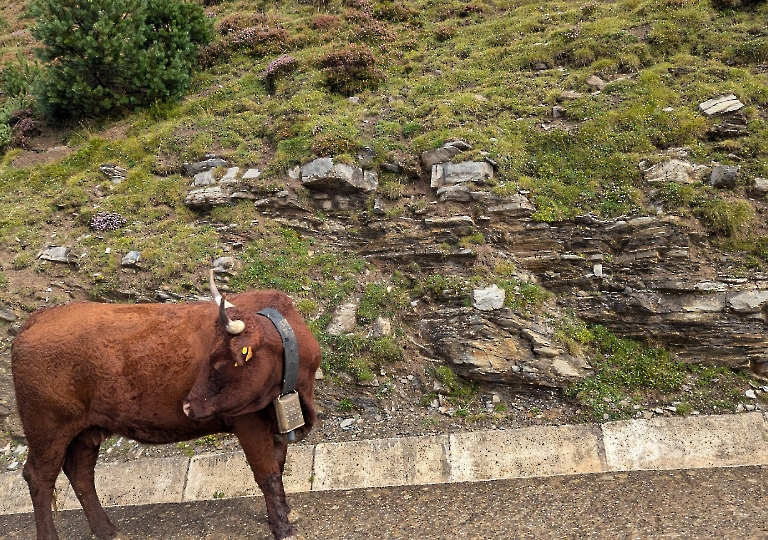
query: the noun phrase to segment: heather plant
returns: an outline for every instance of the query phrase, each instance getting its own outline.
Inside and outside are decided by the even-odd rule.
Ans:
[[[115,230],[123,226],[127,223],[127,219],[118,213],[106,212],[100,212],[93,216],[90,222],[91,228],[96,231],[110,231]]]
[[[16,110],[11,116],[9,123],[12,127],[12,137],[11,144],[16,147],[28,150],[30,137],[40,134],[39,123],[35,118],[31,108],[27,108]]]
[[[243,50],[248,53],[259,57],[282,50],[288,41],[288,35],[285,29],[278,26],[260,25],[262,26],[253,26],[239,30],[230,35],[229,40],[232,48],[238,50]]]
[[[270,93],[274,92],[276,82],[280,77],[291,73],[298,69],[298,60],[292,56],[284,54],[273,60],[268,64],[265,77],[265,81],[267,88]]]
[[[350,95],[368,88],[375,88],[381,81],[383,77],[376,67],[376,60],[370,48],[366,45],[350,44],[349,46],[325,55],[319,60],[319,65],[325,74],[326,78],[326,83],[331,90],[343,94]]]

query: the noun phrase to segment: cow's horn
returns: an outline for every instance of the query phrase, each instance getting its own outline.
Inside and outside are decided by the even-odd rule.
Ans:
[[[225,296],[222,296],[221,301],[219,304],[219,310],[220,320],[222,324],[226,329],[228,333],[237,335],[243,332],[245,328],[245,323],[241,320],[231,320],[226,313],[226,304],[227,304]]]
[[[215,304],[220,306],[221,304],[222,297],[217,288],[215,283],[214,276],[214,272],[212,268],[209,272],[209,285],[211,293]],[[227,308],[234,307],[234,305],[226,301],[224,307]]]

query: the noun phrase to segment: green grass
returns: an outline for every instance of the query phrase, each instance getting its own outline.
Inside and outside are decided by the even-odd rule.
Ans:
[[[323,370],[333,373],[338,372],[346,372],[354,376],[360,381],[371,381],[374,376],[373,371],[385,365],[402,360],[404,351],[395,339],[388,336],[377,338],[368,338],[353,334],[338,336],[334,336],[323,333],[318,327],[314,325],[316,336],[320,342],[323,354],[322,366]],[[327,319],[320,319],[324,324],[321,328],[327,326]]]
[[[762,4],[756,13],[715,11],[706,0],[682,4],[647,2],[588,4],[560,1],[540,3],[508,1],[476,4],[413,2],[402,4],[368,1],[363,10],[335,1],[316,6],[290,2],[263,12],[251,3],[231,1],[216,8],[218,26],[271,28],[258,48],[233,48],[223,30],[218,33],[219,46],[232,50],[209,68],[196,74],[191,95],[181,103],[134,113],[132,138],[152,160],[151,151],[159,150],[179,163],[215,149],[238,162],[260,162],[269,174],[280,175],[286,166],[322,155],[354,155],[354,150],[365,145],[377,148],[377,160],[387,159],[391,146],[415,153],[441,144],[449,136],[463,136],[499,163],[499,178],[529,188],[539,207],[537,219],[551,221],[590,211],[609,217],[635,211],[641,206],[635,189],[638,176],[632,157],[651,155],[659,148],[699,144],[710,121],[697,114],[698,102],[727,91],[756,106],[768,104],[768,92],[758,75],[746,68],[762,63],[765,49],[754,22],[766,13]],[[362,101],[358,106],[346,100],[347,86],[339,94],[325,84],[324,58],[345,43],[353,50],[370,50],[382,79],[378,90],[366,89],[366,74],[354,89]],[[576,132],[537,129],[562,89],[585,91],[584,78],[594,72],[608,79],[622,72],[632,76],[610,85],[598,96],[586,95],[567,106],[567,119],[580,125]],[[259,71],[284,52],[297,59],[297,69],[282,76],[270,94]],[[750,169],[762,169],[767,145],[759,136],[766,122],[754,115],[754,128],[740,147],[749,147]],[[668,69],[680,64],[695,69],[692,75],[670,76]],[[375,114],[377,131],[365,130],[363,121]],[[392,5],[403,7],[411,15],[391,17]],[[706,153],[717,154],[716,142],[704,142]],[[648,24],[648,34],[639,37],[634,29]],[[551,69],[533,72],[530,68],[540,62]],[[353,64],[355,57],[331,64]],[[441,77],[430,70],[443,69]]]
[[[677,415],[686,415],[697,409],[700,413],[733,411],[736,404],[747,401],[744,397],[744,392],[748,386],[746,376],[725,368],[708,367],[678,362],[671,358],[668,352],[661,348],[617,336],[602,326],[587,327],[575,320],[565,320],[557,336],[569,348],[576,346],[582,351],[586,350],[594,370],[593,374],[567,388],[566,395],[572,398],[583,407],[582,416],[589,420],[619,419],[633,417],[638,408],[674,406]]]
[[[464,138],[474,147],[456,160],[491,158],[499,167],[490,189],[500,197],[527,190],[537,209],[533,219],[553,223],[589,212],[607,218],[656,212],[649,199],[699,222],[718,239],[717,247],[741,254],[744,267],[761,268],[768,259],[768,243],[742,190],[748,178],[768,175],[768,88],[765,83],[767,2],[757,2],[748,9],[717,9],[707,0],[616,0],[607,2],[507,0],[390,2],[382,0],[268,3],[229,0],[207,7],[217,26],[217,38],[205,51],[185,99],[57,128],[73,153],[57,162],[18,168],[11,163],[24,152],[9,145],[13,135],[10,114],[28,104],[25,97],[0,95],[0,240],[13,256],[13,270],[49,268],[31,256],[55,229],[79,259],[74,271],[102,298],[111,299],[129,285],[147,293],[164,286],[178,291],[205,290],[203,272],[213,258],[224,254],[220,225],[234,225],[227,233],[242,237],[241,270],[228,283],[233,290],[275,287],[290,293],[324,345],[324,369],[348,371],[365,380],[373,369],[403,356],[396,339],[324,335],[333,310],[354,292],[363,293],[357,320],[362,327],[382,316],[397,319],[413,299],[469,305],[472,287],[495,283],[506,290],[506,306],[527,315],[540,312],[550,295],[537,285],[516,279],[511,262],[494,269],[469,268],[466,276],[424,272],[417,266],[399,269],[390,282],[366,283],[367,262],[361,257],[304,236],[266,216],[246,201],[205,212],[192,212],[182,204],[191,180],[182,175],[182,164],[214,151],[239,167],[257,166],[264,171],[255,188],[266,195],[285,188],[285,169],[323,155],[354,163],[358,149],[371,147],[375,166],[387,162],[417,163],[420,152],[436,148],[450,138]],[[662,350],[613,340],[600,330],[573,321],[560,327],[557,338],[572,352],[592,352],[597,374],[573,394],[594,410],[617,416],[616,403],[638,399],[635,392],[679,392],[681,382],[708,376],[672,362]],[[637,164],[675,146],[688,146],[696,163],[739,164],[741,182],[735,191],[714,190],[702,184],[656,186],[656,196],[648,197]],[[16,67],[4,69],[0,84],[19,87],[19,74],[35,75],[18,61],[30,52],[29,25],[18,2],[0,0],[0,61]],[[702,116],[697,109],[702,101],[734,92],[746,105],[748,133],[739,139],[717,140],[706,135],[718,120]],[[426,208],[426,201],[406,199],[416,180],[403,173],[382,173],[379,190],[390,218]],[[101,233],[89,228],[90,218],[100,211],[119,212],[128,222],[121,229]],[[132,277],[119,269],[120,257],[130,249],[142,252],[142,272]],[[564,89],[583,94],[565,105],[565,120],[551,124],[551,110]],[[128,168],[128,179],[115,186],[98,170],[106,162]],[[457,245],[477,251],[494,242],[487,235],[471,230]],[[268,81],[268,64],[285,53],[296,59],[291,68]],[[591,93],[584,80],[595,73],[611,83],[600,93]],[[244,45],[232,37],[245,28],[257,28],[257,38]],[[347,215],[350,231],[372,203]],[[115,126],[125,135],[109,135]]]
[[[359,7],[331,1],[320,6],[291,2],[262,11],[262,6],[231,0],[216,7],[218,60],[196,74],[190,96],[177,104],[159,104],[127,117],[132,127],[125,142],[100,141],[94,132],[73,130],[73,137],[88,140],[88,152],[77,160],[82,166],[111,160],[132,168],[139,164],[154,172],[215,150],[241,165],[259,163],[269,176],[280,176],[288,166],[319,156],[351,156],[363,145],[376,149],[377,163],[394,156],[393,150],[415,153],[440,145],[448,136],[464,137],[499,164],[499,181],[530,190],[538,208],[536,219],[554,221],[590,211],[608,217],[640,211],[636,160],[672,146],[697,145],[700,154],[719,159],[718,142],[702,140],[706,128],[713,123],[696,112],[698,103],[714,95],[733,91],[745,102],[757,107],[768,105],[768,91],[752,67],[764,62],[765,44],[756,23],[768,8],[760,3],[755,13],[738,11],[718,12],[705,0],[690,2],[612,2],[597,5],[563,1],[435,4],[421,0],[407,3],[365,2]],[[749,173],[766,172],[765,120],[752,112],[750,134],[737,145]],[[586,92],[583,97],[567,105],[567,121],[578,124],[578,131],[539,130],[559,92],[568,89]],[[281,75],[270,93],[260,72],[282,53],[296,58],[295,70]],[[727,236],[735,225],[713,201],[699,212],[706,225]],[[329,65],[342,66],[361,102],[355,105],[346,99],[347,89],[325,84]],[[355,55],[327,60],[346,45],[349,51],[370,51],[380,80],[378,89],[368,89],[367,60]],[[255,47],[234,46],[229,32],[251,26],[264,30]],[[595,72],[608,80],[619,74],[631,75],[609,85],[599,96],[588,95],[584,79]],[[31,22],[10,17],[1,32],[11,32]],[[11,40],[0,46],[12,64],[18,41]],[[668,68],[680,65],[694,69],[691,74],[671,76]],[[72,192],[72,207],[82,206],[82,192]],[[396,181],[383,191],[392,198],[399,195]],[[466,245],[482,244],[478,235],[464,239]],[[366,129],[367,118],[375,118],[374,129]],[[165,166],[157,162],[158,153],[167,157]],[[93,175],[83,179],[86,186],[96,180]],[[647,34],[634,31],[647,24]],[[539,63],[549,69],[531,71]]]
[[[445,387],[443,392],[451,403],[459,407],[457,414],[461,411],[465,412],[458,416],[466,416],[468,405],[476,398],[478,390],[478,385],[474,383],[465,381],[458,376],[449,366],[442,365],[431,370],[431,374]],[[430,398],[427,403],[431,402]]]

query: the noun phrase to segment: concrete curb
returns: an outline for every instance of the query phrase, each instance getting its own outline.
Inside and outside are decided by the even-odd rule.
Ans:
[[[441,435],[290,446],[284,478],[287,493],[298,492],[441,483],[623,471],[768,465],[768,416],[756,412],[734,415],[621,421],[594,425],[540,426],[509,430],[492,430]],[[189,501],[259,495],[243,453],[235,452],[192,457],[147,458],[131,462],[100,464],[96,470],[96,487],[104,506],[116,506]],[[31,512],[31,500],[20,472],[0,474],[0,514]],[[59,509],[80,508],[66,477],[62,473],[57,482],[57,500]]]

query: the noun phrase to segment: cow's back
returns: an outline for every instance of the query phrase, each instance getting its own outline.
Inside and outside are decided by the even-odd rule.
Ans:
[[[107,427],[119,432],[125,426],[141,438],[141,433],[182,427],[189,422],[181,410],[181,403],[211,350],[217,309],[211,303],[118,305],[87,302],[77,302],[35,312],[25,323],[14,341],[12,352],[12,370],[19,412],[26,431],[44,413],[50,415],[55,411],[57,422],[76,422]]]

